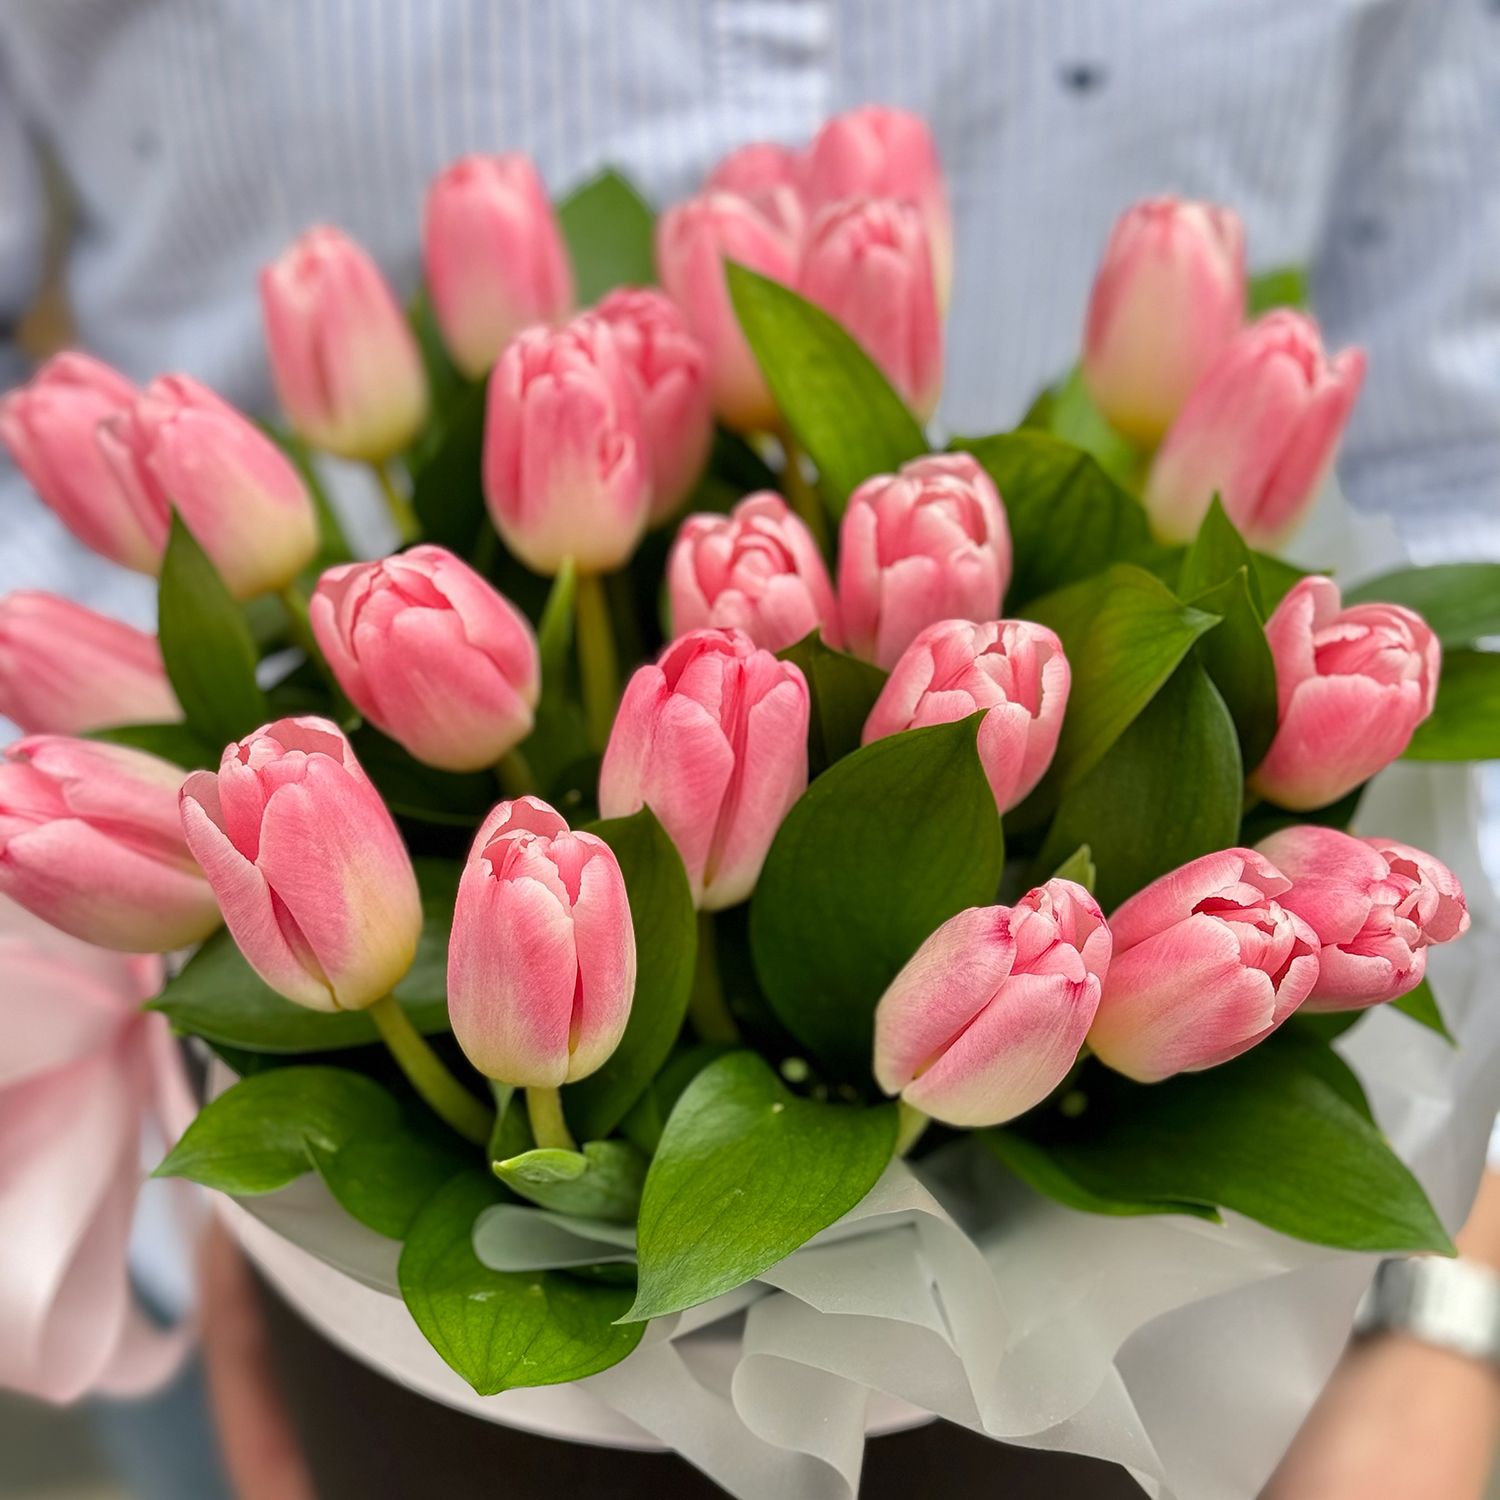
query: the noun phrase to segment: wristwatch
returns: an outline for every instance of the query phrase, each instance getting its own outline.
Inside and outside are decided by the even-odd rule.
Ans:
[[[1487,1363],[1500,1370],[1500,1273],[1475,1261],[1428,1256],[1383,1260],[1356,1314],[1354,1332],[1359,1337],[1392,1330]]]

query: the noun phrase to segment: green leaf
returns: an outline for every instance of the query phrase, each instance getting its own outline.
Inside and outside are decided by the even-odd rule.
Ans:
[[[174,511],[159,583],[159,636],[165,667],[189,725],[205,739],[220,747],[255,730],[269,719],[265,697],[256,681],[256,651],[245,619],[207,555]]]
[[[216,1043],[257,1052],[290,1053],[329,1051],[373,1042],[378,1039],[374,1024],[364,1012],[320,1012],[292,1003],[271,990],[251,969],[226,930],[208,939],[148,1008],[166,1014],[175,1029]],[[426,1035],[448,1030],[446,1002],[446,952],[460,867],[455,862],[420,858],[414,862],[422,894],[424,925],[413,966],[394,991],[413,1024]]]
[[[1003,863],[1003,840],[992,794],[979,762],[975,742],[979,715],[962,722],[908,731],[878,741],[843,758],[812,784],[780,826],[751,902],[749,936],[756,970],[773,1012],[798,1039],[842,1077],[865,1083],[870,1077],[874,1006],[893,977],[931,931],[961,909],[994,901]]]
[[[1244,777],[1233,723],[1220,695],[1196,661],[1185,661],[1093,769],[1064,793],[1038,862],[1044,869],[1087,840],[1100,870],[1095,895],[1107,912],[1161,874],[1198,856],[1233,845],[1239,829]]]
[[[1290,265],[1270,269],[1250,276],[1247,292],[1247,317],[1255,318],[1278,307],[1306,309],[1310,303],[1307,272],[1302,266]]]
[[[1424,978],[1413,990],[1391,1002],[1392,1007],[1422,1025],[1434,1031],[1452,1045],[1457,1045],[1456,1039],[1446,1025],[1437,1003],[1429,981]]]
[[[572,664],[576,617],[577,573],[571,559],[565,559],[551,586],[538,626],[538,641],[541,671],[541,697],[536,709],[534,729],[521,749],[544,791],[550,791],[558,775],[588,754],[588,737]]]
[[[1500,758],[1500,654],[1456,649],[1444,652],[1434,712],[1418,726],[1404,755],[1407,759],[1451,761],[1490,760]]]
[[[1370,602],[1401,604],[1418,612],[1439,637],[1444,646],[1471,646],[1484,637],[1500,635],[1500,563],[1460,563],[1403,569],[1370,579],[1344,592],[1345,605]]]
[[[1081,367],[1076,365],[1064,379],[1044,392],[1034,403],[1024,419],[1024,426],[1042,430],[1092,455],[1103,470],[1130,492],[1138,493],[1150,458],[1112,426],[1095,404],[1082,377]]]
[[[863,349],[835,320],[780,283],[730,262],[725,273],[735,311],[781,413],[818,468],[821,485],[836,515],[841,515],[850,493],[870,475],[894,472],[905,462],[928,452],[928,441],[920,425]]]
[[[697,925],[689,884],[678,853],[653,813],[645,807],[632,816],[594,823],[587,829],[608,843],[619,861],[629,899],[637,952],[637,984],[629,1018],[619,1046],[597,1071],[563,1090],[564,1111],[573,1131],[584,1138],[602,1138],[610,1133],[648,1086],[673,1048],[685,1015],[696,958]]]
[[[1237,572],[1214,587],[1191,597],[1191,606],[1219,617],[1221,624],[1197,642],[1198,659],[1224,698],[1236,730],[1246,774],[1260,764],[1275,735],[1278,714],[1275,664],[1265,632],[1264,620],[1252,598],[1253,572],[1242,566]]]
[[[1161,550],[1151,539],[1144,512],[1136,500],[1109,476],[1089,453],[1045,433],[1025,428],[988,437],[956,439],[952,446],[970,452],[993,478],[1005,503],[1014,551],[1014,572],[1003,603],[1010,615],[1035,598],[1096,574],[1114,562],[1129,559],[1144,561]]]
[[[1077,784],[1098,762],[1176,670],[1193,644],[1216,624],[1220,617],[1185,604],[1155,576],[1136,566],[1117,563],[1099,579],[1088,579],[1037,603],[1028,616],[1058,631],[1074,673],[1068,707],[1048,781],[1062,792]]]
[[[557,1272],[525,1273],[491,1271],[478,1260],[471,1245],[475,1219],[500,1198],[500,1188],[481,1172],[457,1174],[426,1202],[408,1233],[397,1270],[402,1296],[417,1325],[442,1358],[482,1396],[511,1388],[555,1384],[581,1379],[620,1362],[639,1344],[645,1325],[615,1323],[631,1302],[631,1288]]]
[[[1093,859],[1090,845],[1083,843],[1053,870],[1053,878],[1073,881],[1093,893],[1097,880],[1097,868]]]
[[[245,1196],[273,1192],[312,1169],[311,1150],[335,1154],[360,1136],[382,1136],[394,1130],[400,1117],[395,1101],[382,1087],[364,1076],[344,1069],[310,1066],[279,1069],[241,1080],[205,1105],[154,1174],[159,1177],[181,1177],[234,1195]]]
[[[638,1227],[638,1291],[628,1319],[642,1320],[697,1305],[753,1279],[859,1203],[884,1171],[896,1142],[896,1111],[891,1105],[867,1108],[819,1103],[791,1095],[763,1060],[751,1053],[736,1051],[699,1072],[674,1108],[646,1179]]]
[[[1261,600],[1267,619],[1294,585],[1309,574],[1307,570],[1302,569],[1279,558],[1258,551],[1253,553],[1253,567]]]
[[[184,723],[157,723],[114,726],[89,732],[88,738],[147,751],[186,769],[217,768],[221,747],[210,742]]]
[[[1248,571],[1247,592],[1258,613],[1264,618],[1259,576],[1254,570],[1254,555],[1229,518],[1219,496],[1215,494],[1197,534],[1183,556],[1176,591],[1181,598],[1190,599],[1232,579],[1243,570]]]
[[[886,672],[871,664],[827,646],[816,629],[806,637],[778,653],[780,659],[794,663],[802,670],[810,691],[809,766],[813,778],[860,745],[864,724],[886,681]]]
[[[462,557],[471,557],[481,532],[489,525],[482,486],[482,454],[486,412],[486,386],[482,381],[471,386],[455,400],[442,433],[413,474],[412,503],[426,541],[445,547]]]
[[[366,722],[349,735],[358,760],[393,814],[400,818],[472,830],[494,804],[497,795],[494,777],[488,772],[459,773],[440,771],[419,761],[397,743]]]
[[[554,1148],[536,1149],[491,1163],[494,1175],[517,1195],[547,1209],[577,1217],[623,1224],[635,1224],[647,1165],[645,1154],[624,1140],[587,1141],[578,1153]]]
[[[1295,1238],[1344,1249],[1387,1253],[1454,1252],[1421,1186],[1394,1154],[1340,1080],[1338,1060],[1306,1036],[1284,1032],[1227,1065],[1142,1086],[1095,1069],[1084,1086],[1088,1106],[1072,1120],[1056,1114],[1010,1126],[1046,1151],[1052,1170],[1067,1177],[1082,1193],[1113,1201],[1202,1205],[1237,1212]]]
[[[573,264],[576,302],[581,306],[592,304],[609,291],[624,285],[649,285],[655,282],[654,221],[651,209],[627,180],[610,168],[579,187],[558,204],[558,219]]]

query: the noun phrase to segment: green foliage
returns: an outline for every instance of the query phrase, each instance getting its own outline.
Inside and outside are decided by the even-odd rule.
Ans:
[[[1344,592],[1344,604],[1375,602],[1405,605],[1421,614],[1446,647],[1471,646],[1483,638],[1500,635],[1500,563],[1460,563],[1401,569],[1366,581]]]
[[[882,669],[826,645],[816,629],[806,637],[781,651],[779,658],[794,663],[802,671],[810,690],[809,771],[813,778],[859,747],[864,725],[887,679]]]
[[[1281,306],[1301,310],[1309,306],[1308,276],[1304,267],[1292,265],[1269,269],[1251,276],[1247,290],[1247,315],[1252,319]]]
[[[573,265],[576,300],[581,307],[592,304],[609,291],[624,285],[647,285],[655,282],[654,219],[650,208],[623,175],[607,169],[575,190],[558,205],[558,219]]]
[[[1435,706],[1432,715],[1418,726],[1405,753],[1407,759],[1447,761],[1491,760],[1500,758],[1500,654],[1454,648],[1444,653]]]

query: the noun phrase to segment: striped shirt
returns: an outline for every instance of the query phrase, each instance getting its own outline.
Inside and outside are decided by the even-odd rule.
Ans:
[[[371,247],[403,291],[417,282],[420,197],[434,171],[465,150],[522,149],[560,193],[606,164],[618,165],[658,204],[693,191],[718,156],[751,138],[805,141],[828,114],[871,100],[914,108],[932,120],[950,177],[958,228],[943,426],[972,433],[1013,424],[1034,389],[1074,360],[1091,273],[1112,218],[1131,200],[1163,190],[1225,201],[1245,216],[1254,266],[1305,263],[1330,344],[1363,343],[1370,375],[1345,451],[1342,478],[1357,505],[1391,512],[1420,554],[1500,557],[1500,0],[710,0],[6,0],[0,11],[0,332],[12,325],[36,288],[46,216],[40,156],[55,159],[79,206],[66,269],[80,342],[139,379],[165,369],[191,372],[251,409],[269,404],[254,273],[312,220],[336,221]],[[0,476],[0,591],[27,582],[61,588],[128,615],[150,617],[150,587],[84,555],[11,476]],[[23,373],[17,350],[0,341],[0,384]]]

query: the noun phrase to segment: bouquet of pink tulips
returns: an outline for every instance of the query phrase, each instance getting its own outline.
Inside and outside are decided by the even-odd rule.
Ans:
[[[335,228],[312,229],[262,276],[267,344],[286,423],[261,428],[191,378],[165,375],[142,390],[84,355],[63,355],[0,405],[0,435],[41,496],[88,546],[161,580],[159,640],[42,593],[0,601],[0,708],[24,730],[0,763],[0,893],[85,945],[172,958],[150,1020],[209,1047],[238,1079],[207,1101],[158,1170],[246,1198],[315,1172],[345,1213],[401,1245],[400,1291],[427,1340],[480,1393],[584,1378],[630,1356],[649,1322],[753,1281],[861,1203],[896,1158],[975,1151],[1079,1214],[1238,1214],[1314,1244],[1375,1252],[1451,1251],[1448,1235],[1330,1042],[1381,1004],[1441,1032],[1427,955],[1468,927],[1464,893],[1438,851],[1407,847],[1360,820],[1361,792],[1390,762],[1500,756],[1500,595],[1500,567],[1416,567],[1346,588],[1275,555],[1317,495],[1362,381],[1358,351],[1327,357],[1290,274],[1248,280],[1241,226],[1231,209],[1163,199],[1129,209],[1104,249],[1079,362],[1012,431],[934,442],[953,242],[943,181],[923,122],[873,108],[831,121],[805,151],[749,146],[658,219],[611,173],[554,207],[525,159],[468,157],[433,182],[423,217],[426,288],[405,311],[365,253]],[[473,1232],[498,1203],[558,1225],[604,1224],[628,1249],[606,1265],[492,1265]],[[320,452],[373,466],[403,550],[355,561],[319,485]]]

